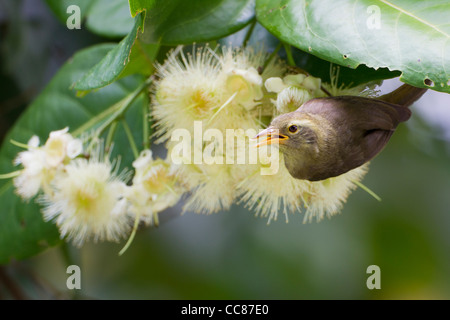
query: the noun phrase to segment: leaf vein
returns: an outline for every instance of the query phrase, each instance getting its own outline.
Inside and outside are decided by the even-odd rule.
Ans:
[[[435,26],[415,15],[411,12],[406,11],[406,10],[399,7],[386,0],[378,0],[381,2],[393,8],[403,14],[407,15],[416,20],[428,26],[429,27],[434,29],[448,38],[450,38],[450,35],[449,35]]]

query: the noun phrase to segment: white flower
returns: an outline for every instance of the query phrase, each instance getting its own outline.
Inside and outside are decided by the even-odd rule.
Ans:
[[[40,141],[39,137],[35,135],[33,136],[29,139],[29,140],[27,144],[29,148],[35,148],[39,147]]]
[[[215,149],[210,156],[206,155],[206,148],[200,149],[193,145],[191,150],[194,155],[197,151],[200,154],[204,153],[201,163],[194,162],[192,156],[183,156],[176,153],[173,143],[168,143],[169,159],[176,162],[180,165],[174,166],[177,177],[185,192],[189,193],[189,197],[184,207],[184,211],[191,211],[198,213],[210,214],[222,210],[228,209],[234,201],[234,184],[236,180],[231,175],[236,168],[231,165],[227,165],[223,150]]]
[[[28,142],[28,150],[19,153],[14,162],[15,165],[22,165],[24,168],[20,173],[13,181],[16,188],[16,192],[24,199],[30,199],[38,193],[42,188],[46,192],[50,192],[50,182],[58,171],[62,170],[62,165],[64,161],[73,159],[81,153],[83,148],[81,140],[73,138],[68,132],[68,127],[64,129],[50,132],[49,137],[44,146],[40,147],[40,142],[38,136],[32,136]]]
[[[232,173],[233,165],[217,164],[202,164],[196,165],[194,164],[182,166],[180,172],[180,177],[185,184],[190,186],[190,190],[191,194],[183,209],[185,211],[192,211],[196,213],[207,214],[211,214],[223,210],[228,210],[235,199],[236,192],[235,187],[236,181]]]
[[[221,55],[207,47],[199,49],[191,55],[183,53],[180,48],[172,52],[164,64],[157,66],[157,80],[154,84],[152,95],[152,115],[156,122],[156,134],[161,138],[157,141],[167,141],[175,129],[184,128],[193,131],[193,121],[201,121],[204,129],[213,128],[225,131],[226,129],[239,128],[245,129],[257,127],[259,112],[255,107],[265,102],[263,94],[263,81],[268,77],[274,75],[282,76],[286,68],[276,58],[271,61],[261,74],[259,73],[269,55],[263,51],[256,51],[250,48],[242,50],[224,47]]]
[[[312,182],[312,188],[304,218],[304,222],[310,222],[315,218],[319,222],[325,217],[331,218],[330,217],[340,212],[344,203],[351,192],[358,187],[356,183],[360,182],[367,172],[368,170],[368,163],[338,176],[321,181]]]
[[[176,204],[181,196],[180,188],[176,183],[176,177],[171,169],[170,164],[161,159],[153,160],[151,150],[144,150],[138,158],[132,163],[135,170],[135,174],[132,185],[128,187],[125,196],[130,204],[128,211],[149,225],[153,224],[158,225],[158,213]]]
[[[264,217],[268,217],[268,224],[273,220],[277,220],[279,212],[284,213],[287,222],[289,212],[293,213],[301,210],[303,202],[303,194],[307,193],[311,188],[310,182],[305,180],[300,180],[293,178],[287,170],[284,164],[283,157],[281,156],[278,170],[275,174],[269,175],[261,175],[260,170],[261,164],[254,166],[249,172],[247,176],[239,185],[239,190],[241,193],[241,201],[250,209],[255,211],[256,215]]]
[[[137,173],[141,174],[144,169],[151,163],[153,159],[152,155],[152,151],[150,149],[147,149],[143,150],[137,159],[133,161],[132,165],[136,170],[136,176],[139,174]]]
[[[159,141],[163,141],[169,139],[174,129],[182,128],[187,129],[192,131],[194,121],[202,121],[210,119],[221,105],[226,101],[225,94],[226,94],[223,79],[219,78],[220,68],[216,54],[208,47],[200,49],[192,54],[185,54],[179,46],[177,50],[173,51],[163,65],[157,65],[157,76],[158,80],[154,82],[154,86],[152,90],[152,108],[151,112],[152,116],[156,121],[156,134],[160,137]]]
[[[96,241],[117,241],[127,235],[130,229],[130,218],[126,211],[123,199],[126,185],[122,180],[125,176],[113,173],[113,166],[109,161],[99,162],[99,156],[93,155],[90,160],[82,159],[75,159],[65,166],[64,172],[57,175],[52,181],[53,193],[44,195],[41,201],[45,206],[43,210],[45,220],[54,220],[59,228],[62,237],[67,236],[75,245],[80,246],[86,241],[92,239]]]
[[[48,139],[45,144],[44,148],[46,156],[46,160],[47,164],[51,167],[56,167],[64,161],[67,156],[72,159],[79,155],[82,151],[82,145],[81,141],[73,138],[68,132],[68,127],[61,130],[51,132]]]
[[[227,76],[226,83],[226,87],[229,93],[232,94],[236,93],[235,102],[243,106],[246,110],[250,110],[260,103],[260,101],[263,97],[262,85],[263,83],[262,78],[254,67],[250,67],[246,70],[240,69],[231,69],[225,71]]]
[[[244,202],[246,207],[254,210],[258,216],[268,217],[268,223],[277,219],[279,213],[283,213],[288,222],[288,213],[300,212],[305,208],[304,222],[311,222],[314,218],[319,221],[326,217],[330,217],[338,213],[347,199],[352,190],[355,189],[367,171],[367,164],[352,170],[339,176],[320,181],[313,182],[306,180],[295,179],[290,175],[285,166],[282,157],[280,157],[280,164],[278,172],[272,175],[261,175],[258,166],[248,173],[248,178],[244,179],[239,185],[239,189],[241,193],[241,202]]]
[[[40,191],[42,184],[49,181],[52,176],[46,168],[45,152],[41,149],[31,149],[27,151],[20,152],[14,161],[16,165],[21,164],[25,167],[24,168],[19,175],[13,181],[17,193],[24,199],[29,199],[35,196]]]
[[[272,101],[275,105],[279,113],[286,113],[294,111],[309,100],[315,97],[319,97],[323,95],[321,91],[321,79],[311,76],[299,73],[300,74],[291,74],[286,76],[282,79],[278,77],[271,77],[265,81],[265,86],[268,91],[277,93],[277,99]]]
[[[226,136],[227,129],[255,130],[267,126],[273,116],[295,110],[308,100],[325,95],[320,78],[300,73],[286,75],[286,66],[276,58],[267,63],[268,52],[251,48],[239,49],[224,47],[220,53],[207,47],[196,50],[192,55],[182,53],[181,47],[174,51],[163,65],[157,67],[158,71],[152,94],[153,105],[152,114],[156,122],[157,134],[162,142],[170,139],[175,129],[188,129],[191,138],[198,134],[203,135],[209,129],[216,129],[214,136]],[[319,220],[337,213],[366,171],[365,166],[353,170],[338,177],[316,182],[296,179],[289,174],[281,156],[277,166],[262,164],[231,164],[226,161],[230,151],[229,145],[225,145],[225,155],[215,149],[213,154],[208,148],[212,145],[222,145],[206,138],[199,146],[193,141],[183,141],[182,148],[173,141],[167,141],[170,159],[177,163],[177,181],[190,196],[183,209],[206,214],[229,209],[237,199],[256,211],[257,215],[268,216],[269,222],[276,219],[280,210],[287,217],[289,212],[305,210],[305,222],[315,218]],[[146,223],[155,223],[157,218],[154,204],[165,184],[165,178],[156,178],[155,168],[161,168],[160,172],[171,172],[175,166],[157,166],[149,151],[138,158],[134,164],[136,171],[132,186],[128,188],[127,196],[132,204],[133,214],[148,217]],[[149,192],[144,186],[146,179],[161,190]],[[224,159],[221,163],[205,163],[205,153],[211,159]],[[201,163],[191,163],[196,152],[203,156]],[[270,100],[271,95],[266,91],[278,94],[276,100]],[[201,123],[201,131],[194,124],[194,120]],[[164,199],[162,209],[171,201]],[[249,150],[250,146],[247,140],[244,147]],[[243,147],[234,147],[234,152]],[[186,150],[187,154],[176,154]]]
[[[267,66],[263,69],[266,62],[269,57],[268,53],[261,49],[256,49],[251,47],[247,47],[243,49],[238,48],[224,47],[222,56],[220,61],[224,75],[226,79],[226,84],[229,94],[234,94],[233,103],[243,107],[245,110],[249,111],[264,103],[263,85],[265,80],[271,77],[283,75],[286,70],[284,64],[280,63],[280,59],[272,59]],[[230,108],[234,110],[239,108]],[[253,123],[250,127],[254,127]]]
[[[275,103],[277,110],[281,113],[286,113],[294,111],[298,109],[299,107],[312,98],[308,90],[295,87],[288,87],[277,94],[277,98]]]
[[[283,89],[290,87],[286,84],[285,84],[283,80],[279,77],[271,77],[267,79],[264,84],[267,91],[270,92],[280,93]]]
[[[319,94],[316,94],[320,92],[321,84],[321,80],[322,79],[311,76],[306,76],[303,80],[301,84],[304,87],[309,90],[313,94],[317,95]]]
[[[300,73],[298,74],[290,74],[283,77],[283,80],[279,77],[274,77],[268,78],[265,82],[265,86],[268,91],[271,92],[279,93],[285,89],[292,87],[302,88],[307,90],[313,95],[323,95],[320,93],[321,85],[321,80],[322,79]]]
[[[253,72],[255,79],[259,79],[258,74],[262,78],[261,87],[265,80],[271,77],[281,77],[286,71],[286,67],[283,61],[277,58],[273,59],[265,66],[270,54],[262,48],[247,47],[243,48],[233,48],[224,46],[222,52],[222,57],[219,59],[223,69],[226,74],[233,70],[248,70],[252,68],[257,72]],[[253,81],[256,83],[260,81]]]
[[[83,144],[81,140],[77,139],[70,139],[72,140],[68,141],[66,148],[66,153],[68,158],[73,159],[75,158],[83,152]]]

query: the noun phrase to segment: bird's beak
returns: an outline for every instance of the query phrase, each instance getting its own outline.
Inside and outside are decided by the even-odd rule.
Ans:
[[[274,144],[274,143],[279,144],[280,142],[288,139],[288,136],[279,133],[279,130],[272,127],[269,127],[261,132],[252,139],[258,139],[259,142],[254,146],[257,147],[261,147],[259,146]]]

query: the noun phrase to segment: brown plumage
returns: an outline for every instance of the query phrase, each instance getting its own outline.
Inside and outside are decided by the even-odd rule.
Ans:
[[[313,181],[322,180],[340,175],[362,165],[378,154],[385,146],[399,124],[410,119],[411,113],[408,106],[421,97],[426,90],[410,86],[405,84],[393,92],[377,99],[352,96],[343,96],[312,99],[304,104],[295,111],[281,115],[273,119],[269,127],[256,137],[265,139],[259,145],[278,142],[280,150],[283,154],[286,167],[293,177]]]

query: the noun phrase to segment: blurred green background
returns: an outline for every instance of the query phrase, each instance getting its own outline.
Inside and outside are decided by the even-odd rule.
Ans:
[[[35,257],[0,267],[0,298],[12,299],[19,298],[45,299],[64,298],[123,299],[450,299],[450,95],[429,91],[412,109],[414,114],[409,122],[401,125],[384,151],[372,161],[369,172],[363,182],[383,199],[379,203],[360,188],[351,194],[341,214],[318,223],[302,224],[303,216],[297,213],[290,216],[288,225],[281,218],[267,226],[265,218],[257,218],[245,208],[235,206],[230,211],[208,216],[189,213],[181,215],[181,205],[160,214],[161,222],[160,228],[141,228],[129,250],[122,257],[117,256],[123,244],[89,244],[80,249],[71,247],[50,249]],[[17,1],[0,0],[0,133],[2,137],[25,107],[38,94],[60,66],[77,50],[95,43],[112,41],[95,35],[83,29],[70,31],[58,22],[41,0]],[[67,266],[73,263],[81,266],[81,290],[74,292],[66,288]],[[381,270],[381,290],[368,290],[366,268],[377,264]],[[382,89],[388,91],[399,85],[395,80],[386,82]]]

